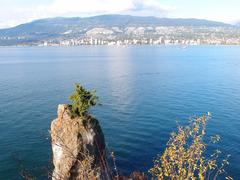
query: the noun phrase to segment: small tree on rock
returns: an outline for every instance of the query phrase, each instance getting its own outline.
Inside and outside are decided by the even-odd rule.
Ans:
[[[98,103],[98,98],[95,94],[96,92],[95,90],[91,90],[89,91],[82,87],[80,83],[76,83],[75,86],[75,90],[69,98],[71,102],[70,106],[71,112],[71,116],[72,118],[79,117],[85,117],[88,113],[89,109],[93,106],[97,105]]]

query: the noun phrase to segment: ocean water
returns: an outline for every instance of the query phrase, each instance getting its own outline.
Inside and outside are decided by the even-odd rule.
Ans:
[[[147,171],[153,164],[154,157],[163,151],[170,134],[180,124],[186,124],[189,117],[195,114],[199,115],[211,112],[213,116],[207,127],[207,135],[220,134],[221,142],[217,145],[208,145],[209,154],[214,149],[220,149],[224,155],[231,154],[230,163],[227,172],[236,179],[240,179],[240,46],[190,46],[184,49],[180,46],[132,46],[128,47],[102,46],[95,47],[91,46],[82,47],[14,47],[0,48],[0,179],[21,179],[19,172],[23,167],[40,179],[46,179],[50,167],[51,157],[51,148],[48,136],[48,132],[51,122],[56,116],[57,104],[68,103],[68,96],[72,93],[74,82],[79,82],[87,88],[95,88],[102,104],[90,111],[99,119],[104,132],[108,149],[115,152],[117,160],[116,161],[118,168],[121,173],[127,174],[134,170]]]

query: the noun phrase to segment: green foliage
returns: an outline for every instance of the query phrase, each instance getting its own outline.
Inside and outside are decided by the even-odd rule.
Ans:
[[[78,117],[82,117],[86,116],[86,115],[91,107],[97,105],[98,103],[98,97],[95,95],[96,91],[94,90],[89,91],[83,88],[80,84],[81,83],[76,83],[75,86],[75,90],[71,96],[69,98],[71,102],[70,108],[71,110],[71,117],[73,118]]]
[[[178,179],[197,179],[201,180],[210,179],[217,180],[218,176],[225,173],[227,179],[232,179],[231,177],[226,175],[225,166],[228,165],[228,156],[220,163],[217,162],[219,155],[221,152],[217,150],[209,157],[205,157],[204,155],[207,145],[204,141],[204,137],[206,133],[206,128],[207,120],[210,119],[211,115],[209,112],[208,115],[200,117],[194,117],[191,122],[189,126],[181,127],[183,126],[178,127],[178,132],[171,133],[171,137],[163,154],[157,158],[154,162],[154,167],[149,170],[149,171],[155,178],[160,180],[167,179],[177,180]],[[214,143],[218,142],[220,140],[220,136],[211,137],[211,142]]]

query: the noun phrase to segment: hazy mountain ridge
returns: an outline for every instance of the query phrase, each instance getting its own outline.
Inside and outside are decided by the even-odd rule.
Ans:
[[[68,18],[63,18],[63,17],[43,19],[38,20],[11,28],[5,29],[0,29],[0,45],[13,45],[25,43],[36,43],[42,41],[46,39],[67,38],[74,38],[88,35],[90,31],[97,31],[96,27],[97,28],[102,28],[103,32],[102,35],[106,35],[105,33],[106,31],[108,35],[113,34],[120,37],[132,33],[128,33],[132,27],[137,28],[141,28],[138,30],[136,30],[138,36],[139,31],[141,35],[141,29],[148,34],[156,30],[154,29],[160,26],[163,27],[171,26],[178,27],[189,27],[189,26],[197,28],[198,27],[221,27],[230,28],[235,26],[224,23],[212,21],[197,19],[174,19],[168,18],[146,17],[142,17],[126,15],[102,15],[100,16],[89,17],[83,18],[78,17]],[[101,33],[95,33],[100,35]]]

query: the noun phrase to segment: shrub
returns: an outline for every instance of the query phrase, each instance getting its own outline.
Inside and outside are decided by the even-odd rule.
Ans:
[[[96,91],[94,90],[89,91],[85,89],[78,83],[76,83],[75,86],[75,90],[71,96],[69,98],[71,102],[70,106],[71,112],[71,117],[73,118],[78,117],[82,117],[86,116],[86,115],[91,107],[97,105],[98,103],[98,97],[95,95]]]
[[[148,171],[155,177],[160,180],[165,179],[171,179],[175,180],[182,179],[201,179],[199,180],[208,179],[216,179],[221,174],[225,173],[225,165],[227,165],[229,156],[220,163],[220,167],[217,162],[219,155],[221,152],[218,150],[212,154],[209,158],[204,157],[204,153],[206,148],[206,145],[203,139],[206,133],[206,125],[207,121],[211,116],[209,112],[207,116],[197,117],[192,118],[190,125],[185,127],[180,126],[177,133],[172,133],[170,139],[167,144],[166,148],[163,154],[157,158],[154,162],[154,167]],[[220,138],[219,135],[211,138],[213,143],[217,142]],[[229,175],[225,179],[232,179]]]

